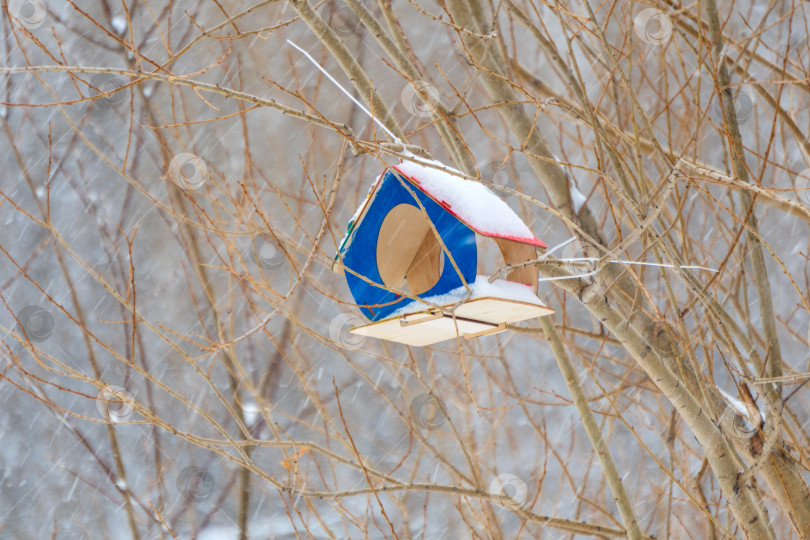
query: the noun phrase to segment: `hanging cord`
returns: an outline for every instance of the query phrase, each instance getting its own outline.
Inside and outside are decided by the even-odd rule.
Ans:
[[[514,269],[539,263],[545,260],[554,252],[562,248],[576,240],[576,236],[571,238],[559,244],[548,250],[538,259],[517,265],[508,266],[489,278],[490,284],[502,275]],[[618,259],[614,260],[604,261],[607,263],[613,263],[640,266],[648,266],[662,268],[676,268],[676,266],[671,264],[653,263]],[[585,273],[566,276],[559,276],[539,278],[537,282],[544,282],[588,277],[600,272],[601,266],[591,271]],[[599,262],[600,258],[586,257],[577,258],[557,259],[556,261],[562,263],[580,263]],[[695,265],[683,265],[679,268],[686,269],[702,270],[718,274],[719,270]]]
[[[404,143],[397,137],[377,118],[373,116],[369,110],[356,99],[327,71],[305,50],[287,38],[286,42],[306,56],[308,60],[350,99],[386,133],[395,143],[401,145],[403,149],[405,147]]]

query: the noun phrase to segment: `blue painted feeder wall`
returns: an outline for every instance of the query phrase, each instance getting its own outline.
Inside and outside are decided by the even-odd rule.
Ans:
[[[432,288],[417,296],[425,298],[446,293],[463,285],[459,272],[468,283],[475,280],[477,267],[477,251],[474,231],[403,177],[389,169],[384,176],[363,216],[359,217],[360,223],[356,224],[346,243],[346,248],[342,256],[343,265],[349,270],[345,274],[351,293],[364,315],[372,321],[380,321],[412,300],[365,281],[351,272],[361,275],[377,285],[383,283],[377,264],[377,246],[381,227],[384,219],[393,208],[401,204],[409,204],[419,209],[421,204],[458,268],[458,272],[451,261],[443,253],[444,261],[443,270],[438,281]]]

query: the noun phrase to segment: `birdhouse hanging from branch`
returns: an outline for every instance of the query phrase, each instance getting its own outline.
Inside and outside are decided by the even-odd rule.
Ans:
[[[490,277],[477,275],[478,264],[476,235],[493,238],[509,266],[536,259],[538,250],[546,248],[504,201],[482,184],[462,178],[459,173],[438,162],[419,159],[419,163],[407,161],[386,169],[377,179],[350,223],[335,259],[334,270],[343,269],[351,292],[361,310],[371,323],[350,329],[353,333],[418,346],[424,346],[460,336],[468,338],[504,331],[507,324],[551,314],[553,310],[543,304],[534,293],[538,282],[537,268],[532,265],[514,269],[503,278],[490,281]]]

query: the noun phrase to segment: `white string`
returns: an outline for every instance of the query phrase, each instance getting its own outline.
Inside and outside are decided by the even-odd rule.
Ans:
[[[561,243],[546,251],[541,258],[541,259],[545,259],[546,258],[554,252],[559,249],[567,245],[576,240],[576,237],[571,237],[571,238]]]
[[[609,262],[631,265],[637,265],[657,267],[666,268],[676,268],[676,266],[671,264],[654,263],[633,261],[619,260],[613,260]],[[678,268],[687,269],[693,269],[702,270],[718,274],[719,270],[695,265],[694,265],[683,265]]]
[[[318,69],[336,86],[348,97],[385,132],[389,135],[394,142],[400,144],[404,147],[399,139],[377,118],[356,99],[335,79],[331,75],[306,51],[287,38],[286,42],[305,55],[314,66]]]
[[[623,260],[610,260],[609,263],[614,263],[630,265],[647,266],[663,268],[676,268],[675,265],[669,264],[633,261]],[[541,282],[588,277],[597,273],[600,269],[596,269],[586,273],[567,276],[561,276],[541,278],[537,281]],[[542,260],[555,251],[567,245],[576,240],[576,236],[571,238],[555,246],[546,252],[541,258]],[[579,258],[557,259],[563,262],[597,262],[601,259],[589,257],[583,257]],[[694,265],[683,265],[678,268],[685,269],[692,269],[701,270],[716,273],[720,270]]]
[[[540,278],[539,277],[538,282],[557,281],[555,280],[573,279],[582,278],[590,276],[596,274],[599,270],[595,270],[587,273],[567,276],[563,276]]]

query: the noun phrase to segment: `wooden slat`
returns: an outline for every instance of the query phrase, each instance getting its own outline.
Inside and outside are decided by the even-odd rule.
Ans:
[[[535,246],[500,238],[494,238],[502,254],[505,264],[509,265],[522,263],[533,260],[537,257],[537,250]],[[510,281],[527,284],[531,286],[533,290],[536,289],[538,282],[538,271],[536,266],[532,265],[514,270],[506,275],[506,279]]]
[[[507,330],[506,325],[502,323],[502,324],[496,326],[487,330],[486,330],[472,334],[464,334],[464,338],[469,340],[475,338],[502,332]]]
[[[401,326],[406,326],[418,324],[444,317],[444,313],[440,310],[436,310],[431,312],[421,312],[400,316],[399,321]]]
[[[503,299],[487,297],[469,301],[458,307],[455,312],[457,316],[488,322],[495,324],[506,323],[508,324],[552,314],[554,310],[549,307]]]
[[[388,319],[360,327],[354,328],[350,331],[356,334],[388,340],[415,346],[423,346],[451,339],[455,339],[457,335],[473,334],[484,331],[489,331],[493,329],[492,325],[466,321],[458,321],[454,322],[452,318],[443,317],[405,326],[400,325],[399,318]]]
[[[400,317],[393,317],[351,329],[352,333],[365,336],[388,340],[414,346],[424,346],[455,338],[459,335],[484,335],[498,331],[498,326],[547,315],[553,313],[553,309],[543,306],[499,298],[486,297],[469,301],[456,308],[456,320],[450,317],[435,318],[434,313],[430,310],[415,313],[404,316],[409,323],[406,327],[401,324]],[[421,318],[426,318],[424,322],[417,322]]]

